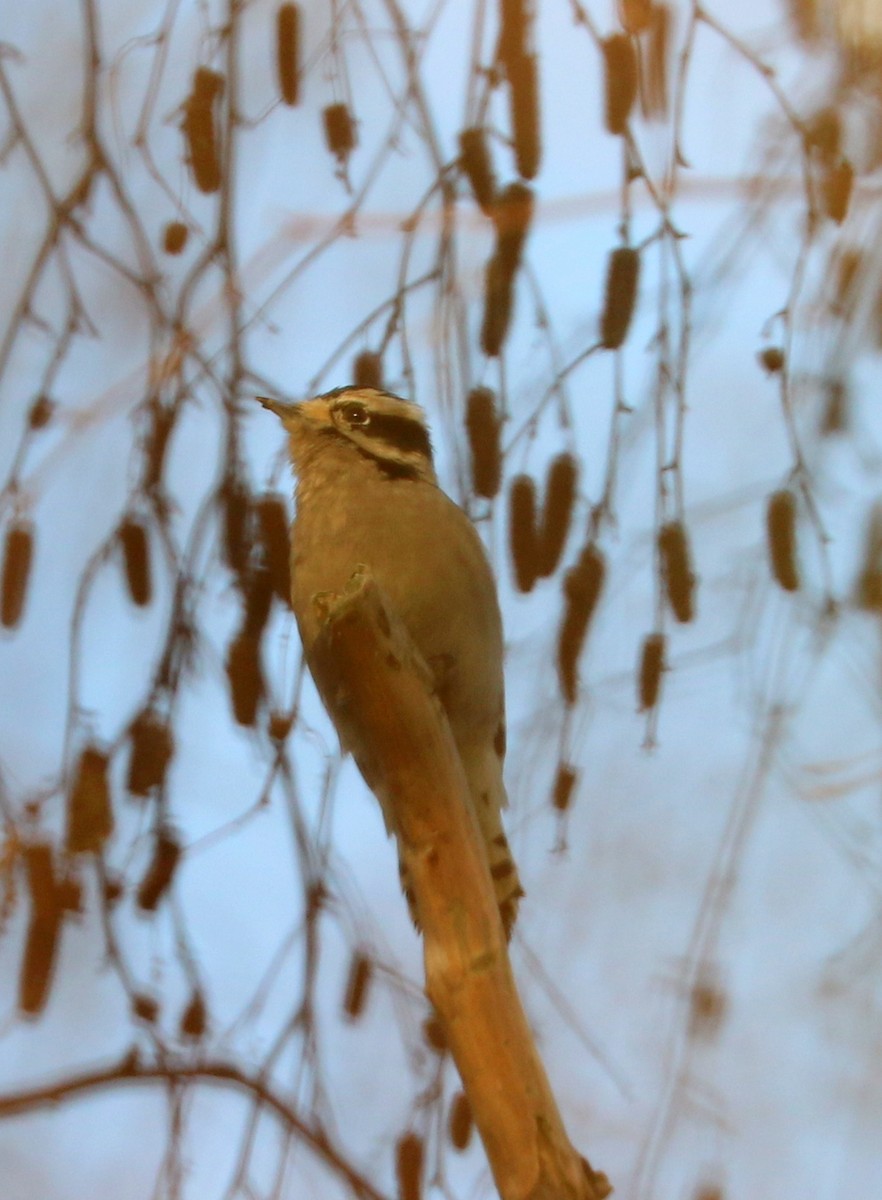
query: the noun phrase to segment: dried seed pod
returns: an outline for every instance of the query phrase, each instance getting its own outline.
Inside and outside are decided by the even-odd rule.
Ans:
[[[179,1030],[182,1037],[189,1040],[196,1041],[201,1039],[207,1029],[207,1010],[202,992],[198,988],[193,991],[189,1002],[181,1017],[179,1024]]]
[[[637,91],[637,60],[631,39],[624,33],[612,34],[601,43],[604,60],[605,102],[605,127],[611,134],[620,135],[625,134]]]
[[[877,501],[871,509],[865,537],[863,560],[856,584],[856,603],[862,610],[882,613],[882,501]]]
[[[485,130],[479,127],[472,127],[462,131],[459,136],[460,158],[460,167],[468,179],[476,201],[485,214],[491,215],[496,194],[496,183]]]
[[[93,744],[82,750],[75,777],[68,796],[65,846],[69,853],[99,852],[112,832],[114,823],[108,778],[109,759],[106,753]]]
[[[508,335],[512,313],[514,280],[513,273],[503,267],[498,257],[495,253],[488,261],[485,274],[484,310],[480,335],[481,348],[488,357],[498,357]]]
[[[825,214],[838,224],[842,224],[847,216],[854,180],[854,171],[847,159],[843,158],[825,171],[821,183],[821,192]]]
[[[265,690],[258,640],[243,629],[230,644],[226,662],[226,668],[235,720],[243,726],[253,726],[256,720],[258,709]]]
[[[552,795],[552,803],[555,810],[562,813],[568,811],[572,801],[572,797],[578,776],[576,771],[570,764],[562,763],[558,767]]]
[[[126,789],[134,796],[146,797],[153,788],[160,787],[164,782],[168,766],[174,754],[174,739],[170,725],[149,708],[138,713],[128,730],[131,746]]]
[[[492,389],[485,387],[475,387],[469,391],[467,402],[466,425],[470,449],[473,486],[476,495],[491,499],[497,495],[501,484],[502,460],[500,442],[501,423],[496,406],[496,396]]]
[[[500,28],[498,46],[498,57],[507,73],[511,62],[516,60],[527,52],[531,40],[532,6],[530,0],[500,0]]]
[[[509,497],[509,521],[510,547],[518,590],[527,594],[532,590],[539,575],[540,555],[536,526],[536,490],[534,481],[529,476],[519,475],[512,482]]]
[[[465,1093],[459,1090],[452,1100],[449,1115],[448,1129],[451,1143],[456,1150],[463,1151],[467,1148],[471,1140],[474,1124],[471,1106]]]
[[[815,112],[808,120],[806,124],[805,141],[808,148],[816,153],[822,163],[832,165],[839,159],[842,142],[842,122],[839,112],[834,108],[827,106]]]
[[[31,429],[36,430],[45,427],[53,417],[56,406],[55,402],[44,393],[35,398],[28,415],[28,422]]]
[[[666,637],[660,633],[652,633],[646,637],[642,646],[639,671],[639,711],[647,711],[655,708],[659,697],[662,674],[665,668]]]
[[[289,106],[295,106],[299,100],[300,66],[301,16],[299,6],[293,3],[283,3],[278,7],[276,19],[276,62],[280,94],[284,103]]]
[[[783,369],[785,364],[784,350],[776,346],[771,346],[765,348],[757,354],[757,358],[760,365],[767,373],[771,375],[780,373]]]
[[[424,1021],[422,1028],[425,1042],[437,1055],[443,1055],[447,1052],[448,1044],[442,1023],[436,1012],[432,1012]]]
[[[366,350],[358,354],[355,360],[353,370],[354,386],[360,388],[371,388],[382,389],[382,358],[378,353]]]
[[[533,179],[538,172],[541,156],[539,100],[538,62],[535,54],[523,54],[509,62],[507,72],[510,88],[510,108],[516,163],[519,174],[526,179]]]
[[[47,1002],[57,957],[62,913],[59,907],[57,914],[51,918],[32,915],[28,927],[19,982],[19,1009],[24,1015],[35,1016],[43,1011]]]
[[[25,846],[23,850],[28,890],[31,902],[31,913],[19,983],[19,1009],[27,1015],[36,1015],[44,1010],[57,956],[58,939],[64,908],[55,877],[52,847],[47,843],[34,843]]]
[[[137,891],[137,905],[144,911],[154,911],[171,884],[182,853],[180,844],[172,832],[165,828],[160,828],[155,838],[153,857]]]
[[[654,3],[651,10],[651,20],[645,64],[641,79],[641,105],[644,115],[648,118],[666,116],[668,109],[668,66],[671,26],[671,15],[669,5]]]
[[[159,1014],[159,1005],[156,999],[143,993],[135,993],[131,998],[132,1010],[135,1016],[147,1023],[152,1024],[156,1021]]]
[[[424,1156],[424,1141],[417,1133],[408,1132],[399,1139],[396,1148],[396,1172],[399,1200],[421,1200],[422,1192],[422,1180]]]
[[[251,495],[240,478],[229,474],[223,481],[220,491],[222,507],[223,533],[223,558],[230,570],[238,577],[244,576],[247,568],[250,548],[249,523],[251,504]]]
[[[585,547],[576,563],[567,573],[564,580],[565,607],[558,637],[557,662],[559,681],[564,700],[570,706],[575,703],[578,691],[578,660],[601,593],[605,577],[605,561],[598,547],[592,543]]]
[[[538,576],[549,577],[557,568],[569,532],[575,499],[579,465],[573,455],[565,452],[555,457],[549,468],[542,519],[537,534],[539,560],[538,565]]]
[[[272,575],[267,565],[260,563],[250,568],[244,582],[245,606],[243,628],[248,635],[259,641],[268,620],[274,591]]]
[[[662,525],[658,537],[662,576],[669,603],[677,620],[684,623],[692,620],[694,615],[694,592],[695,578],[691,568],[691,556],[688,538],[684,524],[678,520]]]
[[[290,604],[290,546],[288,513],[284,499],[278,494],[266,494],[257,501],[256,508],[264,553],[264,559],[270,574],[274,593],[284,604]]]
[[[620,246],[612,251],[608,260],[604,298],[604,306],[601,318],[601,343],[604,349],[619,349],[624,342],[631,324],[636,300],[640,266],[639,252],[632,247]]]
[[[345,163],[357,144],[355,121],[347,105],[343,103],[336,103],[323,108],[323,121],[326,144],[328,148],[336,157],[341,165]]]
[[[835,258],[832,273],[835,283],[835,294],[831,306],[834,313],[839,316],[850,317],[854,311],[855,302],[859,296],[863,279],[866,279],[866,261],[864,253],[857,247],[842,248]]]
[[[531,188],[520,182],[510,184],[498,194],[493,211],[493,216],[497,237],[495,255],[498,259],[502,270],[513,276],[520,264],[524,245],[532,222],[534,207],[534,194]]]
[[[161,481],[170,436],[176,416],[176,410],[173,406],[165,407],[157,399],[152,398],[149,405],[150,415],[149,427],[145,439],[145,473],[144,484],[146,492],[153,493],[158,489]]]
[[[651,0],[619,0],[618,9],[619,19],[625,32],[633,36],[642,32],[648,28],[651,20],[653,4]]]
[[[829,436],[845,432],[849,426],[850,395],[846,380],[839,378],[833,378],[825,381],[823,392],[823,410],[821,416],[819,433],[823,436]]]
[[[782,489],[773,493],[768,500],[766,516],[767,542],[773,575],[782,588],[788,591],[795,591],[800,587],[800,581],[796,549],[796,521],[797,509],[795,493],[788,489]]]
[[[217,128],[217,112],[219,99],[224,90],[224,79],[220,74],[207,67],[198,67],[194,75],[192,91],[184,103],[182,127],[188,146],[190,163],[197,187],[204,193],[212,193],[220,189],[221,179],[220,149]]]
[[[0,583],[0,624],[9,629],[16,628],[22,617],[33,557],[34,537],[34,528],[31,522],[17,518],[9,527],[6,534],[3,557],[2,576]]]
[[[351,958],[343,1004],[344,1014],[351,1020],[358,1018],[362,1013],[365,1006],[368,988],[372,978],[373,968],[371,959],[361,951],[356,951]]]
[[[144,606],[150,603],[152,595],[152,585],[149,552],[149,545],[146,526],[140,518],[129,516],[122,523],[119,530],[119,536],[122,547],[127,584],[132,601],[139,606]]]
[[[173,221],[166,224],[163,237],[163,250],[170,255],[177,255],[182,252],[187,242],[189,231],[187,226],[183,222]]]

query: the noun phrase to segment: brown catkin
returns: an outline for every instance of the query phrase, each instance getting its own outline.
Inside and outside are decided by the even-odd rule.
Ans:
[[[152,598],[152,585],[148,537],[146,525],[140,518],[129,516],[122,523],[119,530],[119,536],[122,548],[127,585],[132,601],[139,606],[147,606]]]
[[[173,406],[165,407],[155,398],[151,398],[149,405],[150,419],[145,441],[145,475],[144,482],[145,490],[149,493],[155,492],[160,487],[171,432],[173,428],[177,411]]]
[[[631,247],[620,246],[613,250],[608,259],[603,308],[601,319],[601,343],[604,349],[618,349],[623,343],[629,330],[635,306],[640,266],[639,252]]]
[[[336,103],[325,107],[322,114],[325,137],[327,147],[336,157],[340,163],[344,164],[357,144],[356,128],[354,119],[347,105],[343,103]]]
[[[29,411],[28,418],[29,427],[33,430],[44,428],[51,420],[55,412],[56,404],[50,397],[44,394],[40,394],[35,399]]]
[[[165,828],[160,828],[156,835],[153,856],[137,891],[137,904],[143,911],[154,911],[169,888],[181,856],[180,844],[172,832]]]
[[[576,563],[567,573],[564,582],[565,607],[558,636],[557,659],[558,675],[563,698],[568,705],[574,705],[578,692],[578,660],[603,587],[605,576],[605,560],[597,546],[592,543],[585,547]]]
[[[24,1014],[35,1015],[43,1011],[47,1000],[57,955],[58,940],[64,905],[55,878],[52,847],[46,843],[34,843],[24,847],[23,855],[26,869],[27,885],[31,902],[31,912],[19,982],[19,1007]]]
[[[243,629],[230,644],[227,655],[226,668],[234,717],[238,724],[248,727],[255,723],[259,706],[265,690],[261,663],[259,640]]]
[[[496,183],[485,130],[479,127],[471,127],[462,131],[459,136],[460,158],[460,167],[468,180],[476,201],[485,214],[491,215],[496,194]]]
[[[552,804],[555,810],[562,813],[568,811],[572,802],[572,797],[578,777],[576,770],[569,764],[563,762],[558,766],[552,794]]]
[[[284,3],[279,6],[276,16],[276,62],[280,95],[285,105],[292,106],[297,104],[299,97],[300,69],[300,28],[301,16],[299,6],[293,3]]]
[[[636,95],[638,75],[636,54],[631,39],[624,33],[610,35],[603,41],[602,48],[604,61],[605,103],[605,124],[607,131],[614,135],[621,135],[625,133]]]
[[[264,560],[269,571],[273,590],[278,599],[285,604],[290,604],[290,545],[288,512],[283,496],[276,494],[266,494],[257,501],[256,510],[264,554]]]
[[[344,1014],[351,1020],[357,1019],[364,1011],[367,995],[373,972],[372,960],[361,951],[355,951],[352,956],[349,969],[343,1003]]]
[[[576,487],[578,476],[578,463],[572,454],[564,452],[554,458],[549,468],[542,518],[537,535],[538,539],[538,573],[540,577],[550,576],[558,566],[569,532],[576,495]]]
[[[796,591],[800,585],[800,580],[796,549],[796,521],[797,509],[795,493],[788,489],[782,489],[773,493],[767,501],[766,520],[767,544],[773,576],[783,589],[789,591]]]
[[[182,1037],[189,1040],[197,1041],[203,1036],[207,1027],[207,1011],[203,993],[197,988],[193,992],[186,1008],[181,1016],[179,1024],[179,1030]]]
[[[512,271],[504,268],[495,252],[488,261],[485,272],[484,306],[480,336],[481,350],[489,357],[498,357],[507,337],[510,325],[513,305],[514,276]]]
[[[69,853],[99,852],[112,832],[114,823],[108,778],[109,760],[107,754],[94,745],[85,747],[80,757],[73,782],[68,795],[65,846]]]
[[[353,376],[354,386],[360,388],[371,388],[382,389],[382,356],[376,352],[365,350],[357,355],[353,367]]]
[[[183,222],[173,221],[166,224],[163,237],[163,248],[166,253],[173,256],[182,253],[188,239],[188,227]]]
[[[131,998],[132,1011],[134,1015],[148,1024],[152,1024],[157,1020],[159,1013],[159,1004],[155,998],[143,993],[134,993]]]
[[[513,182],[499,193],[494,208],[494,220],[497,238],[495,255],[499,260],[503,271],[514,275],[520,264],[524,245],[532,223],[535,197],[531,188],[520,182]]]
[[[645,638],[641,651],[638,679],[639,711],[647,711],[655,708],[659,697],[662,673],[665,668],[665,659],[666,637],[660,633],[652,633]]]
[[[847,215],[854,183],[854,171],[848,160],[842,158],[825,171],[821,183],[821,191],[825,213],[837,224],[842,224]]]
[[[864,610],[882,613],[882,501],[876,501],[870,512],[865,537],[863,558],[857,580],[855,591],[857,606]]]
[[[515,156],[518,172],[524,179],[533,179],[538,172],[541,158],[538,63],[537,56],[533,54],[523,54],[508,63],[507,73],[510,87],[510,106]]]
[[[163,785],[169,764],[174,754],[174,738],[169,724],[150,709],[145,709],[137,715],[129,728],[130,754],[127,782],[127,789],[131,795],[145,797],[155,788]]]
[[[245,576],[250,550],[249,523],[251,500],[250,494],[241,479],[229,474],[223,481],[220,491],[222,510],[222,545],[224,562],[237,577]]]
[[[652,0],[619,0],[618,9],[620,22],[625,32],[631,35],[636,35],[648,28],[651,20],[653,4]]]
[[[490,500],[498,494],[501,483],[502,461],[500,438],[501,422],[497,409],[495,392],[486,387],[475,387],[467,394],[466,427],[469,442],[473,488],[476,494]]]
[[[461,1152],[467,1148],[471,1140],[474,1124],[471,1106],[465,1092],[459,1091],[454,1096],[451,1102],[448,1125],[449,1136],[451,1143],[455,1149]]]
[[[530,0],[499,0],[500,26],[498,49],[499,58],[507,74],[510,64],[526,53],[530,42],[531,5]]]
[[[57,953],[61,923],[61,909],[53,918],[32,916],[28,925],[19,983],[19,1007],[22,1013],[33,1016],[42,1012],[46,1004],[57,958]]]
[[[249,569],[244,581],[244,612],[243,629],[250,636],[259,641],[268,621],[274,592],[272,576],[268,566],[264,563],[258,563]]]
[[[421,1200],[424,1156],[424,1142],[420,1136],[411,1131],[403,1135],[398,1141],[396,1148],[396,1173],[399,1200]]]
[[[644,115],[648,118],[665,116],[668,109],[668,67],[671,25],[671,16],[669,6],[661,3],[653,3],[651,11],[651,21],[648,39],[648,45],[641,82],[641,104]]]
[[[221,75],[209,68],[199,66],[194,75],[192,90],[185,102],[182,127],[188,146],[190,163],[197,187],[204,193],[213,193],[221,187],[221,167],[218,132],[216,128],[216,113],[218,100],[224,89],[224,81]]]
[[[510,548],[518,590],[527,594],[532,590],[539,575],[539,549],[536,526],[536,489],[534,481],[528,475],[518,475],[512,482],[509,494],[509,522]]]
[[[694,591],[695,579],[691,566],[691,556],[687,532],[681,521],[673,521],[663,525],[659,532],[658,539],[662,578],[670,606],[677,620],[684,623],[692,621],[694,614]]]
[[[33,558],[34,540],[34,528],[31,522],[17,518],[9,527],[6,533],[0,582],[0,623],[7,628],[16,628],[22,618]]]

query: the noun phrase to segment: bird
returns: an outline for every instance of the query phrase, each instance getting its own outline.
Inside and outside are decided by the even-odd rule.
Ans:
[[[261,403],[280,418],[288,435],[289,451],[296,478],[294,519],[291,529],[291,600],[308,667],[345,750],[353,750],[330,701],[331,688],[313,651],[321,626],[312,598],[323,592],[342,592],[357,566],[366,566],[428,666],[462,764],[506,936],[510,937],[523,891],[501,819],[508,800],[502,774],[506,745],[502,623],[493,573],[482,542],[468,515],[440,488],[434,465],[430,433],[420,405],[378,388],[347,385],[294,404],[258,396]],[[379,785],[362,771],[380,803],[388,833],[395,833],[392,811]],[[399,859],[403,887],[414,923],[418,925],[410,881]]]

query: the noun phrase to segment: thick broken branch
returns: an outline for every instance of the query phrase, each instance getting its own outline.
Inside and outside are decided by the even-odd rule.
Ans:
[[[324,691],[341,728],[351,730],[365,776],[383,783],[394,817],[402,860],[409,870],[418,915],[423,932],[427,993],[443,1024],[502,1200],[601,1200],[611,1189],[604,1175],[594,1172],[569,1142],[514,983],[506,942],[463,771],[443,709],[432,688],[430,675],[399,618],[387,608],[375,583],[365,572],[356,572],[344,595],[316,597],[324,629],[313,650],[323,680],[334,683]]]

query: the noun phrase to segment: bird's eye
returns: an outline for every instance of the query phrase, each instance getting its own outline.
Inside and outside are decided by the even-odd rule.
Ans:
[[[363,403],[352,401],[346,403],[341,406],[341,411],[344,418],[351,427],[365,427],[369,425],[370,421],[370,415],[368,409]]]

